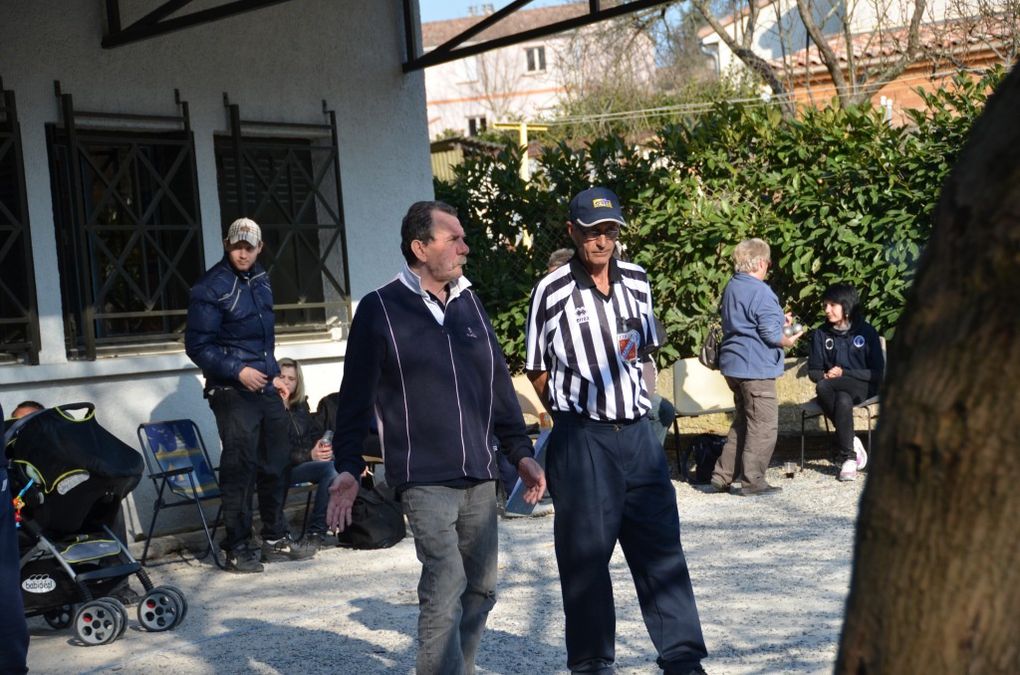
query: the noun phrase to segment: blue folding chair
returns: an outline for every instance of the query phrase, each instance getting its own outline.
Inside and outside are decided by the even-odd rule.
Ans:
[[[217,476],[218,467],[213,467],[205,444],[197,425],[190,419],[175,420],[140,424],[136,432],[144,454],[149,475],[157,495],[141,561],[144,565],[160,509],[192,504],[196,504],[208,543],[208,549],[200,558],[211,554],[216,565],[223,567],[214,539],[220,520],[222,505],[218,508],[211,532],[202,506],[203,502],[221,497]],[[314,485],[310,483],[297,483],[289,486],[309,488],[303,517],[301,536],[304,536],[314,495]]]
[[[197,507],[208,544],[208,550],[203,556],[211,554],[216,565],[223,569],[224,565],[217,553],[214,538],[223,506],[219,507],[211,532],[202,506],[203,502],[220,498],[221,494],[216,474],[201,434],[197,426],[191,419],[174,420],[139,424],[137,435],[142,447],[149,475],[157,494],[141,560],[144,565],[160,509],[193,504]]]

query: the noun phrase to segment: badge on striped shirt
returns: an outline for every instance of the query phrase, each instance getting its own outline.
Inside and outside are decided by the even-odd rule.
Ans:
[[[633,329],[622,333],[617,334],[617,340],[620,359],[627,361],[636,362],[638,358],[638,353],[640,342],[640,335],[638,331]]]

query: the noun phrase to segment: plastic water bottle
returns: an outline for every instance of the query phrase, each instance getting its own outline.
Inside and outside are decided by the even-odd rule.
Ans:
[[[331,445],[334,433],[334,430],[326,430],[319,442],[321,444]]]

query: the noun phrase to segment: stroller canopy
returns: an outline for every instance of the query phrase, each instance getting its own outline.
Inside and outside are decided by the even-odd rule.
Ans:
[[[93,403],[79,403],[42,410],[13,423],[5,433],[6,450],[15,467],[15,477],[27,483],[27,479],[34,479],[40,494],[34,499],[26,499],[25,517],[34,521],[45,530],[66,533],[78,532],[82,528],[102,524],[111,525],[121,500],[139,483],[144,467],[143,457],[96,422]],[[85,415],[79,419],[69,413],[85,409]]]

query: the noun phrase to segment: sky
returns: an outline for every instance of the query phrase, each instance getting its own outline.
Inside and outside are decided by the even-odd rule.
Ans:
[[[419,0],[420,14],[421,21],[425,22],[466,17],[470,15],[470,7],[491,4],[496,11],[508,5],[511,0],[489,0],[485,3],[481,0]],[[534,0],[522,9],[529,9],[546,6],[563,4],[569,0]]]

